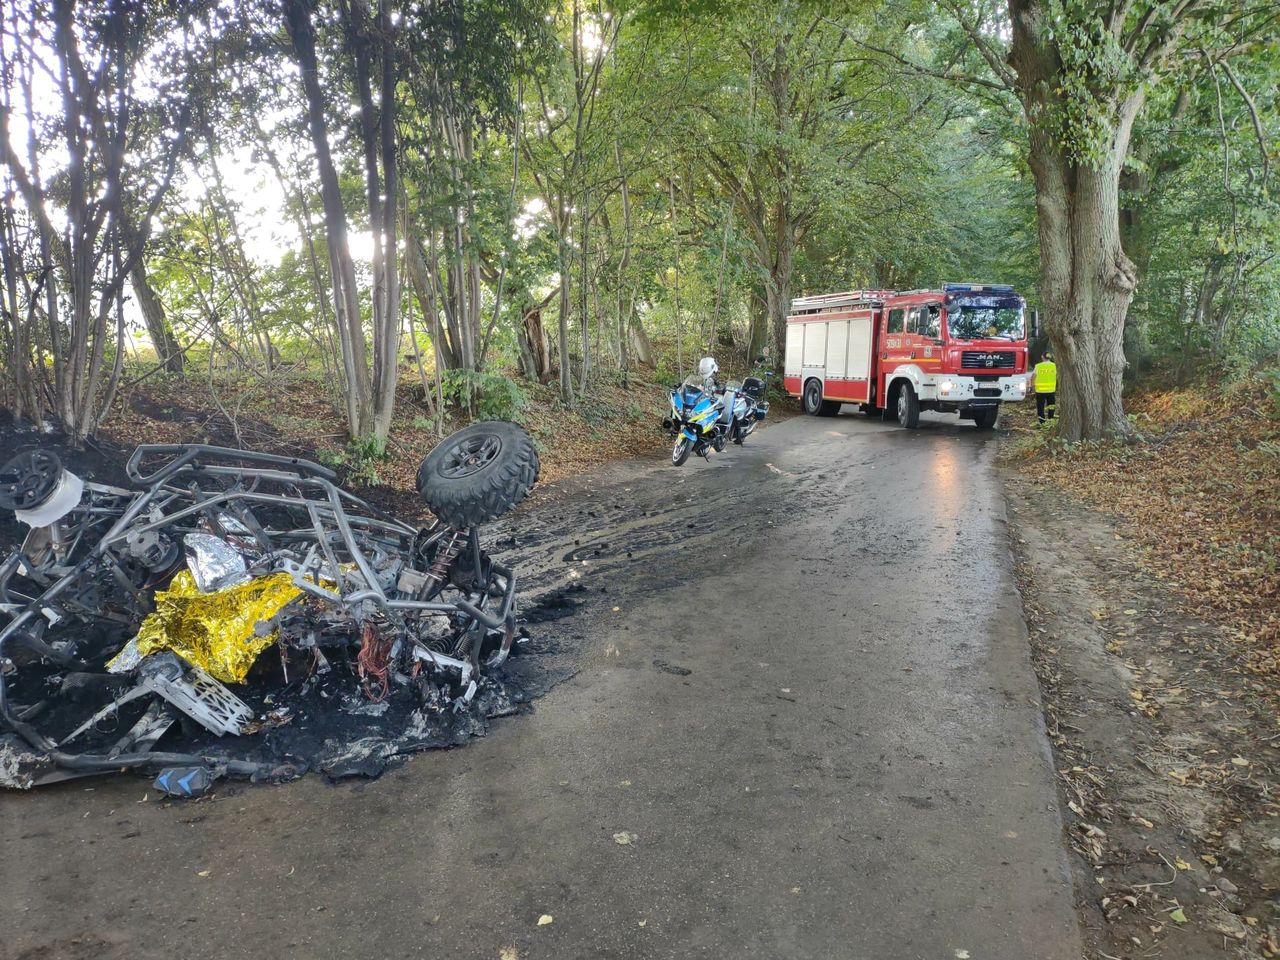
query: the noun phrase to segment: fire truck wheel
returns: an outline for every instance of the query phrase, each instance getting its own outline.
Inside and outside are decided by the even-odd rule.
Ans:
[[[998,408],[980,410],[973,415],[973,419],[977,428],[981,430],[986,430],[994,428],[997,422],[999,413]]]
[[[825,400],[822,396],[822,386],[820,381],[815,378],[806,383],[803,398],[803,405],[806,413],[817,416],[834,416],[838,414],[841,404],[836,401]]]
[[[909,383],[903,383],[899,389],[897,401],[897,418],[901,426],[908,429],[918,428],[920,411],[919,401],[913,388]]]

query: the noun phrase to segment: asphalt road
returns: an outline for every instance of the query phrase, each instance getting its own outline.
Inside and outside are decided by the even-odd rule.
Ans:
[[[210,803],[144,803],[145,781],[129,776],[0,797],[0,956],[31,958],[591,958],[848,958],[852,960],[1079,960],[1080,950],[1054,789],[1008,548],[1003,501],[987,436],[951,418],[927,415],[916,433],[854,415],[776,423],[710,462],[618,464],[515,519],[507,555],[528,570],[529,596],[545,596],[534,631],[551,636],[579,670],[525,715],[497,722],[489,736],[457,751],[426,754],[370,783],[330,785],[316,777],[278,787],[235,786]]]

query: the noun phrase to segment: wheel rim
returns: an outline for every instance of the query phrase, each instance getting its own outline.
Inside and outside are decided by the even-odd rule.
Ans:
[[[14,458],[0,470],[0,500],[10,509],[30,509],[44,503],[56,488],[61,475],[61,464],[57,457],[49,452],[40,450]]]
[[[458,440],[447,452],[436,472],[445,479],[461,479],[481,471],[497,458],[502,448],[501,438],[493,434],[483,434]]]
[[[901,421],[905,421],[908,413],[908,404],[906,388],[904,387],[900,392],[897,405],[898,416]]]
[[[811,382],[807,388],[806,393],[806,406],[810,413],[817,410],[819,402],[819,392],[816,384]]]
[[[673,462],[678,461],[683,454],[689,442],[687,438],[681,437],[676,442],[673,448],[672,457]]]

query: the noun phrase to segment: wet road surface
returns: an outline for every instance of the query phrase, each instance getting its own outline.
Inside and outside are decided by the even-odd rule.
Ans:
[[[1008,550],[1003,504],[987,434],[929,414],[915,433],[848,414],[774,424],[710,462],[618,464],[571,486],[495,531],[498,552],[523,570],[531,632],[578,670],[525,715],[497,722],[488,737],[459,750],[422,755],[371,783],[330,785],[317,777],[278,787],[231,786],[212,802],[164,805],[144,800],[145,781],[130,777],[66,784],[31,796],[0,796],[0,958],[315,957],[585,958],[849,958],[853,960],[1076,960],[1080,955],[1058,810]]]

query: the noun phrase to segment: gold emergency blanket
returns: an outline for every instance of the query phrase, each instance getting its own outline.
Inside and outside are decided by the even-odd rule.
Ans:
[[[301,593],[288,573],[275,573],[207,594],[200,593],[191,572],[184,570],[176,574],[167,591],[157,591],[155,595],[156,610],[143,621],[136,638],[138,654],[142,657],[161,650],[170,650],[188,662],[200,667],[222,682],[242,683],[259,654],[277,639],[274,631],[262,636],[255,634],[255,626],[274,617]]]

